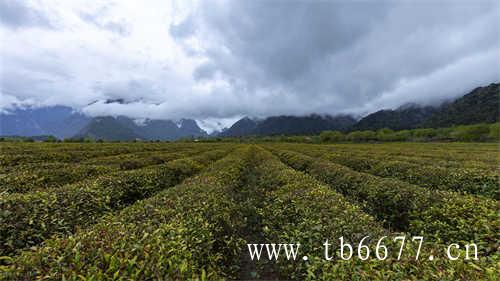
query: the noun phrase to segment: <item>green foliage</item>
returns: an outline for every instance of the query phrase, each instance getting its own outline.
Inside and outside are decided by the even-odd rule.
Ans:
[[[422,124],[422,127],[430,127],[434,128],[443,127],[450,127],[456,125],[465,125],[481,123],[492,123],[499,122],[500,112],[500,83],[493,83],[485,87],[479,87],[475,89],[470,93],[448,104],[444,105],[441,109]]]
[[[426,129],[416,129],[412,130],[412,134],[415,139],[418,140],[418,139],[427,140],[434,138],[437,134],[435,130],[436,129],[428,128]]]
[[[120,169],[123,170],[129,170],[136,169],[142,166],[141,165],[138,161],[125,161],[121,163],[120,164]]]
[[[357,172],[343,166],[327,161],[310,157],[303,154],[290,151],[276,150],[277,154],[281,160],[295,168],[305,171],[331,186],[343,194],[359,202],[367,212],[384,221],[392,228],[413,233],[425,233],[428,238],[436,241],[443,240],[448,242],[455,241],[471,241],[475,239],[482,241],[481,249],[487,253],[493,253],[496,249],[496,241],[491,239],[500,231],[500,226],[489,227],[491,223],[497,222],[497,212],[500,208],[498,201],[485,198],[442,191],[434,191],[394,179],[382,178],[368,174]],[[440,212],[444,208],[448,210],[446,220]],[[437,223],[441,227],[435,227]]]
[[[328,180],[328,176],[319,176],[320,182],[285,166],[271,156],[260,158],[260,164],[257,170],[261,177],[258,182],[267,189],[267,196],[263,206],[263,229],[267,241],[308,241],[301,244],[301,252],[312,255],[308,262],[298,261],[289,261],[277,263],[278,271],[282,279],[303,280],[352,280],[353,275],[359,280],[392,280],[405,279],[425,280],[437,278],[441,280],[468,279],[484,279],[485,275],[480,267],[469,267],[462,261],[449,261],[439,249],[444,246],[435,242],[424,244],[424,256],[435,255],[440,260],[430,263],[423,259],[416,261],[410,257],[415,255],[415,248],[405,247],[406,258],[396,261],[394,251],[389,261],[368,260],[364,261],[354,258],[349,261],[327,261],[322,257],[313,254],[325,251],[322,244],[326,238],[333,240],[341,236],[350,241],[359,241],[361,237],[370,236],[371,252],[377,238],[387,235],[391,237],[399,235],[381,227],[374,217],[367,214],[341,195],[322,183]],[[361,188],[345,185],[349,179],[361,185],[367,178],[354,179],[352,175],[347,175],[321,164],[314,168],[308,160],[295,153],[277,152],[281,157],[285,157],[287,162],[293,166],[304,168],[313,174],[312,169],[320,171],[324,174],[338,173],[338,177],[331,186],[337,188],[345,188],[342,192],[351,192],[368,195],[365,203],[359,206],[371,205],[375,210],[386,212],[388,216],[398,216],[398,211],[412,206],[414,200],[420,199],[409,190],[399,195],[395,192],[374,181],[369,182]],[[494,263],[482,261],[481,267],[493,269]],[[396,248],[395,242],[387,240],[386,246]],[[423,232],[413,232],[416,228],[410,233],[429,233],[429,229],[418,229]],[[493,219],[490,208],[481,210],[490,212],[488,218]],[[368,190],[372,183],[377,185],[376,189]],[[462,206],[462,210],[467,213],[471,208]],[[375,198],[375,190],[384,192]],[[460,227],[467,228],[470,235],[471,229],[461,223]],[[404,204],[401,208],[393,198]],[[395,217],[390,222],[395,222],[401,217]],[[449,212],[448,217],[457,216]],[[446,206],[451,211],[454,206]],[[461,212],[462,219],[467,217]],[[408,194],[412,198],[404,198]],[[495,235],[490,230],[489,235]],[[454,225],[448,225],[449,229]],[[490,240],[490,244],[495,244]]]
[[[393,140],[393,137],[394,131],[390,129],[386,128],[382,128],[382,129],[377,130],[376,135],[376,137],[378,140],[387,141]]]
[[[16,250],[38,244],[51,235],[61,233],[70,233],[80,226],[90,225],[108,211],[120,209],[141,199],[146,198],[165,188],[175,185],[184,179],[198,172],[205,166],[224,155],[227,150],[210,151],[191,158],[179,159],[151,168],[122,172],[118,172],[107,175],[103,175],[95,179],[61,187],[56,190],[38,191],[25,194],[12,194],[0,197],[0,220],[3,226],[0,232],[0,255],[9,254]]]
[[[498,269],[498,211],[500,207],[497,200],[461,192],[492,196],[498,189],[498,152],[496,143],[444,143],[339,144],[319,145],[286,143],[254,145],[173,143],[7,143],[1,143],[0,168],[5,183],[32,186],[21,193],[0,192],[0,280],[188,280],[265,279],[310,280],[496,280]],[[297,261],[257,262],[248,261],[247,243],[301,243]],[[449,243],[471,243],[479,245],[480,261],[450,261],[443,250]],[[327,261],[322,257],[324,240],[329,238],[334,253],[340,236],[353,245],[355,254],[350,261],[333,260]],[[412,236],[421,235],[425,238],[420,260],[415,260],[416,244],[407,243],[401,260],[397,260],[399,244],[390,239],[399,235]],[[382,262],[373,258],[376,242],[385,235],[389,237],[383,242],[390,250],[388,259]],[[363,261],[356,257],[357,244],[366,234],[371,237],[364,241],[370,246],[371,259]],[[394,135],[390,129],[369,133],[379,139]],[[287,137],[282,140],[302,142],[301,137]],[[124,171],[119,168],[131,164],[134,169]],[[309,261],[302,260],[302,255],[308,255]],[[319,137],[308,140],[319,143]],[[434,261],[427,259],[432,253]],[[421,136],[429,135],[420,130]]]
[[[469,167],[464,167],[463,164],[452,168],[438,166],[437,160],[428,160],[417,157],[395,157],[382,154],[376,155],[373,153],[366,154],[358,152],[333,152],[323,149],[296,148],[295,151],[300,151],[308,155],[318,157],[322,157],[331,161],[348,167],[357,171],[371,174],[382,177],[395,178],[414,184],[432,189],[457,191],[463,193],[478,194],[496,199],[500,199],[500,178],[494,166],[485,165],[472,162],[473,165]],[[468,160],[472,160],[475,155],[470,155]],[[443,163],[450,165],[450,161]]]
[[[487,124],[481,124],[457,126],[448,128],[440,128],[436,129],[430,128],[425,128],[408,130],[394,131],[386,128],[378,130],[377,132],[369,131],[353,131],[344,136],[341,132],[336,132],[326,131],[322,132],[319,136],[320,141],[324,143],[329,142],[339,142],[346,141],[359,142],[382,141],[418,141],[422,142],[431,141],[455,141],[466,142],[489,141],[500,141],[499,123],[489,125]]]
[[[32,252],[26,252],[19,256],[6,270],[4,275],[7,280],[31,279],[98,280],[113,280],[119,278],[126,280],[188,280],[218,280],[234,275],[235,267],[228,266],[237,260],[236,248],[242,243],[238,235],[238,230],[244,220],[237,212],[238,206],[231,200],[229,191],[239,184],[245,163],[242,157],[243,152],[240,151],[218,162],[206,172],[199,175],[180,185],[164,191],[149,199],[137,203],[87,229],[82,229],[72,236],[47,240],[45,245]]]
[[[487,140],[488,136],[490,133],[490,127],[486,124],[478,124],[476,125],[462,126],[458,126],[454,128],[453,132],[451,132],[450,136],[454,139],[461,141],[482,141]]]
[[[490,132],[488,136],[488,139],[498,142],[500,142],[500,122],[489,125],[491,126],[490,127]]]
[[[345,137],[343,133],[339,131],[325,131],[321,133],[319,137],[322,142],[337,142],[345,140]]]
[[[49,135],[45,141],[46,142],[51,142],[51,143],[59,141],[55,137],[51,135],[50,136]]]
[[[367,130],[365,131],[356,131],[349,133],[346,137],[347,140],[357,142],[370,141],[377,140],[377,135],[376,133],[372,131]]]

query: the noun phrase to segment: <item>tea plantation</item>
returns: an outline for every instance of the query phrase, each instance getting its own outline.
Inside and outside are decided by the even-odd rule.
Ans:
[[[500,276],[500,243],[500,150],[496,143],[444,143],[326,144],[272,143],[23,143],[5,142],[0,145],[0,280],[336,280],[497,280]],[[300,243],[300,257],[294,258],[250,260],[248,244]],[[340,257],[339,236],[352,245],[352,258],[344,259]],[[402,244],[394,237],[423,237],[421,245],[415,242]],[[332,242],[331,259],[324,257],[326,239]],[[453,244],[452,255],[446,250]],[[478,250],[475,259],[471,249]]]

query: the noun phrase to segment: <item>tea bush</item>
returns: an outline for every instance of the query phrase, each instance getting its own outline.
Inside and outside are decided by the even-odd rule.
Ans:
[[[80,226],[90,225],[106,212],[118,209],[130,204],[140,199],[146,198],[167,187],[177,184],[182,180],[198,172],[204,167],[227,153],[227,149],[210,151],[194,157],[175,160],[155,167],[103,175],[91,181],[87,181],[59,188],[53,191],[37,191],[24,194],[10,194],[0,197],[0,223],[2,227],[0,231],[0,255],[7,255],[17,250],[38,244],[51,235],[61,233],[70,233]]]

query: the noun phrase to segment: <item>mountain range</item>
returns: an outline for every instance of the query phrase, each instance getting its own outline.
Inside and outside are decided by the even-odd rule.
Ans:
[[[346,131],[356,123],[356,119],[347,115],[340,115],[336,116],[312,114],[308,116],[274,116],[263,119],[255,119],[247,117],[241,119],[234,124],[228,129],[221,133],[220,136],[227,137],[236,137],[252,135],[297,135],[304,134],[308,135],[317,134],[326,130],[335,130]]]
[[[0,135],[5,136],[29,136],[52,135],[60,139],[72,137],[82,128],[89,123],[92,118],[88,116],[76,111],[70,107],[62,106],[49,106],[51,107],[25,108],[17,108],[6,113],[0,113]]]
[[[351,131],[356,130],[375,130],[386,128],[396,130],[420,128],[429,128],[446,127],[479,123],[492,123],[500,121],[500,83],[493,83],[484,87],[479,87],[464,96],[452,101],[444,103],[438,106],[423,106],[415,104],[406,104],[396,109],[384,109],[367,115],[359,120],[347,115],[340,115],[334,116],[313,114],[306,116],[273,116],[262,119],[245,117],[234,123],[231,127],[209,136],[236,137],[255,135],[286,135],[317,134],[325,130]],[[0,114],[0,136],[27,136],[52,135],[58,138],[81,137],[110,140],[132,140],[136,139],[153,140],[172,140],[191,137],[209,137],[207,133],[199,127],[195,120],[189,119],[182,119],[177,123],[171,120],[157,120],[151,119],[137,120],[124,116],[105,116],[91,117],[66,106],[35,107],[17,108]]]
[[[148,119],[139,121],[123,116],[114,117],[108,116],[94,118],[75,135],[75,137],[88,137],[96,139],[115,140],[131,140],[135,139],[158,140],[173,140],[190,137],[204,137],[208,134],[200,128],[194,120],[190,119],[183,119],[177,124],[170,120],[154,120]]]
[[[69,138],[87,138],[110,140],[132,140],[136,139],[151,140],[176,140],[181,138],[198,137],[204,137],[208,134],[198,126],[195,120],[189,119],[182,119],[177,123],[170,120],[155,120],[151,119],[139,120],[134,120],[125,116],[106,116],[90,117],[69,107],[63,106],[49,106],[51,107],[28,108],[22,109],[18,108],[10,112],[0,114],[0,136],[32,136],[51,135],[60,139]]]
[[[395,110],[382,110],[368,115],[361,119],[351,130],[376,130],[386,128],[396,130],[420,128],[430,128],[449,127],[457,125],[467,125],[479,123],[491,123],[498,122],[500,118],[500,83],[493,83],[487,86],[476,88],[469,93],[453,101],[444,103],[437,107],[425,106],[421,106],[413,104],[405,105]]]

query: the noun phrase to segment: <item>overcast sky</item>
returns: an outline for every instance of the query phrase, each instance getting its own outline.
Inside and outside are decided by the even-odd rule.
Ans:
[[[192,118],[205,121],[205,128],[216,127],[218,121],[225,125],[244,115],[260,117],[283,114],[298,115],[313,113],[351,113],[360,115],[383,108],[394,108],[408,102],[433,103],[463,95],[475,87],[500,81],[500,1],[412,1],[398,2],[354,1],[164,1],[136,0],[96,1],[42,0],[38,1],[0,0],[0,80],[1,90],[0,109],[8,109],[15,105],[70,105],[92,115],[122,114],[138,118]],[[108,103],[104,100],[123,98],[127,104]]]

